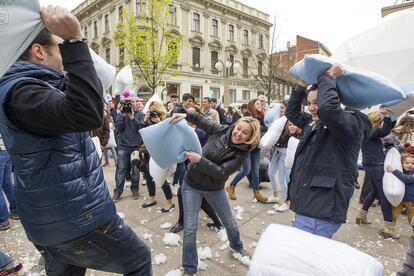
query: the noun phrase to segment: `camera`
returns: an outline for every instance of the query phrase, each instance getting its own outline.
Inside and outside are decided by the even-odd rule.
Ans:
[[[121,111],[123,113],[132,113],[133,109],[132,106],[132,102],[130,100],[126,100],[122,102],[122,106]]]
[[[160,117],[161,115],[161,113],[157,110],[153,110],[155,111],[150,111],[149,113],[149,117],[152,118]]]

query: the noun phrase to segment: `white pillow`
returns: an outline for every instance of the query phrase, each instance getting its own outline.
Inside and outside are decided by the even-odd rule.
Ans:
[[[260,148],[268,148],[268,149],[275,145],[279,139],[283,131],[286,124],[287,120],[286,116],[283,116],[273,122],[266,133],[263,136],[260,141]]]
[[[405,192],[405,184],[401,181],[393,174],[386,171],[386,166],[391,165],[395,169],[402,171],[401,155],[397,149],[391,148],[387,153],[384,163],[384,167],[383,186],[383,190],[386,197],[391,204],[396,207],[402,202]]]

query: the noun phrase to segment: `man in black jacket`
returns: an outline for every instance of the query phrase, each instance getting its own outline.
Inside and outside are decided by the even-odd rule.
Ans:
[[[289,188],[290,207],[296,214],[294,226],[311,233],[330,238],[346,220],[346,216],[350,198],[352,197],[357,176],[357,159],[362,143],[368,138],[371,131],[371,125],[366,115],[356,111],[346,111],[341,108],[336,83],[335,77],[340,76],[344,71],[340,65],[334,65],[318,78],[318,84],[313,86],[307,97],[310,115],[302,112],[301,107],[303,101],[306,96],[305,89],[308,85],[302,81],[293,91],[286,109],[286,117],[303,130],[303,135],[298,146],[292,170]]]
[[[220,121],[220,124],[224,125],[227,124],[226,113],[224,109],[219,105],[217,105],[217,99],[215,98],[211,98],[211,102],[210,104],[211,108],[216,110],[218,112]]]

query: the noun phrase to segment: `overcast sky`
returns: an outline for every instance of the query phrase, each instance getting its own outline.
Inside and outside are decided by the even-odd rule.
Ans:
[[[269,14],[271,23],[276,16],[278,40],[278,48],[284,48],[288,40],[295,44],[295,38],[297,34],[323,43],[333,52],[337,49],[343,40],[348,37],[358,33],[376,24],[381,18],[381,7],[394,5],[395,2],[400,3],[404,0],[239,0],[239,1]],[[83,1],[81,0],[40,0],[40,5],[47,5],[49,4],[60,5],[71,10]]]

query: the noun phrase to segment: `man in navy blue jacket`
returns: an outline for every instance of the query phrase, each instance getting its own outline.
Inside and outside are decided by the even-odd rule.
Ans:
[[[123,192],[126,177],[129,172],[131,172],[131,191],[134,199],[139,199],[139,171],[137,166],[131,166],[131,154],[138,149],[142,143],[142,138],[138,130],[142,127],[142,125],[145,115],[143,112],[139,111],[136,97],[129,97],[126,101],[121,102],[120,114],[117,115],[116,120],[116,127],[118,131],[118,159],[115,178],[116,186],[114,190],[113,201],[118,202]],[[131,106],[126,108],[126,102],[129,102]]]
[[[301,81],[292,93],[286,108],[286,117],[303,131],[302,137],[297,149],[290,179],[289,190],[290,208],[296,213],[294,226],[314,234],[330,238],[346,220],[346,216],[349,203],[354,191],[354,184],[357,179],[357,160],[361,145],[369,136],[371,125],[366,115],[356,111],[349,111],[341,108],[335,78],[343,74],[344,70],[340,65],[334,65],[318,78],[317,86],[313,86],[307,96],[310,115],[301,111],[302,103],[306,95],[305,88],[307,84]]]
[[[94,68],[87,44],[82,39],[80,24],[73,15],[59,7],[50,6],[41,10],[41,14],[45,27],[21,56],[0,80],[0,132],[14,168],[15,176],[15,195],[21,221],[28,238],[42,255],[45,261],[45,268],[47,276],[84,275],[87,268],[130,275],[152,275],[150,249],[117,214],[105,182],[101,163],[89,132],[103,124],[103,107],[102,86]]]

